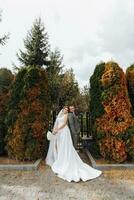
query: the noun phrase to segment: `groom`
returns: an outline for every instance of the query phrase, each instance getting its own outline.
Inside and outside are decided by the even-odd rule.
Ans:
[[[78,138],[80,131],[80,126],[76,115],[75,114],[75,107],[72,105],[69,106],[68,121],[68,125],[71,133],[73,144],[75,149],[77,149],[78,139]]]

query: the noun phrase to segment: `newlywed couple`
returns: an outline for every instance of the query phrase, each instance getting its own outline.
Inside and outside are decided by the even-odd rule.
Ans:
[[[68,107],[64,107],[59,113],[56,119],[53,129],[52,133],[55,135],[52,140],[50,140],[49,148],[48,151],[46,159],[46,164],[52,167],[53,172],[57,174],[57,176],[69,182],[73,181],[77,182],[81,180],[85,181],[96,178],[96,177],[100,176],[102,172],[93,168],[82,161],[74,147],[76,144],[77,140],[76,131],[73,132],[71,128],[73,127],[72,123],[76,123],[75,119],[74,118],[76,117],[73,112],[74,108],[72,105],[73,108],[71,114],[70,113],[68,109]]]

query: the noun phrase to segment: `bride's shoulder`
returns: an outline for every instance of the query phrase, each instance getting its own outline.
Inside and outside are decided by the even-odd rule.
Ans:
[[[67,117],[68,115],[68,113],[66,113],[65,112],[64,117]]]

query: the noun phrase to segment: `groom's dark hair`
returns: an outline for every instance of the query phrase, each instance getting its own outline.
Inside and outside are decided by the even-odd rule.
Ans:
[[[75,107],[74,104],[70,104],[69,107]]]
[[[71,103],[68,107],[68,112],[71,112],[70,107],[74,107],[74,108],[76,107],[72,104],[71,106]]]
[[[74,107],[75,109],[75,107],[73,104],[68,106],[70,109],[70,107]]]

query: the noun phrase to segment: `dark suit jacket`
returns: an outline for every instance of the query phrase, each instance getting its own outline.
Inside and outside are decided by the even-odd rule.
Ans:
[[[74,135],[78,135],[80,131],[80,126],[76,115],[74,115],[76,114],[71,112],[69,113],[68,114],[68,125],[70,129],[72,136]]]

